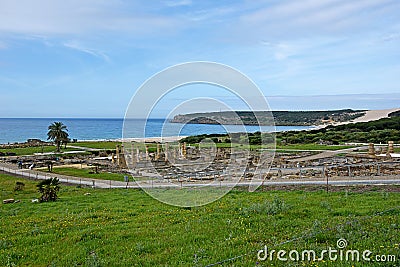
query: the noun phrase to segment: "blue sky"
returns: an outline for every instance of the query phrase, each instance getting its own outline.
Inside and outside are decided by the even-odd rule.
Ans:
[[[379,109],[399,107],[400,93],[400,2],[396,0],[362,0],[356,1],[330,0],[278,1],[197,1],[183,0],[149,1],[95,0],[78,1],[36,0],[0,0],[0,117],[122,117],[135,90],[149,77],[169,66],[187,61],[213,61],[229,65],[241,71],[253,80],[268,98],[271,108],[283,110],[302,109],[346,108]],[[204,87],[204,95],[219,98],[230,103],[234,107],[241,108],[240,104],[222,92]],[[159,115],[178,102],[182,94],[176,93],[167,97],[160,108]],[[192,95],[189,87],[184,95],[189,99]]]

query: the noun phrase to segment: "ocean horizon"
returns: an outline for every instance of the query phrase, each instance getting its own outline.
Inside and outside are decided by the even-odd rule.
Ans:
[[[0,144],[20,142],[24,142],[28,139],[36,139],[47,140],[47,129],[50,124],[56,121],[61,121],[67,126],[70,138],[80,141],[85,140],[115,140],[120,139],[124,136],[122,132],[124,119],[118,118],[0,118]],[[190,124],[170,123],[165,119],[147,119],[145,131],[142,127],[146,119],[133,119],[138,121],[137,126],[131,123],[129,129],[124,134],[125,137],[133,138],[148,137],[173,136],[186,136],[202,134],[221,134],[229,132],[243,132],[243,127],[238,125],[226,125],[225,128],[220,125],[206,124]],[[273,126],[245,126],[246,132],[254,132],[258,131],[267,132],[277,131],[304,130],[313,128],[313,126],[275,126],[275,130]]]

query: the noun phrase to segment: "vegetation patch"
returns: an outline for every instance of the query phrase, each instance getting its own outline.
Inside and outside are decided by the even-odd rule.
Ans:
[[[216,142],[217,146],[226,147],[235,146],[247,143],[246,138],[250,145],[261,145],[261,143],[272,143],[276,137],[277,149],[290,149],[290,146],[299,145],[296,149],[321,149],[328,150],[335,149],[334,145],[338,145],[353,142],[360,142],[365,143],[369,142],[378,143],[390,141],[400,142],[400,117],[391,117],[369,122],[363,122],[351,124],[347,124],[336,126],[329,126],[325,128],[305,131],[295,131],[279,132],[275,133],[275,137],[268,133],[262,133],[258,132],[252,133],[238,133],[230,134],[231,140],[227,134],[202,135],[192,136],[180,140],[180,142],[194,143],[198,143],[205,138],[209,138]],[[348,148],[352,146],[345,147],[344,148]]]
[[[172,119],[172,122],[179,123],[206,124],[220,124],[218,123],[234,125],[270,125],[274,124],[280,126],[294,125],[301,126],[306,126],[319,125],[325,122],[340,122],[352,120],[365,114],[365,111],[359,110],[344,109],[342,110],[314,111],[234,111],[216,112],[200,113],[196,113],[177,115]]]

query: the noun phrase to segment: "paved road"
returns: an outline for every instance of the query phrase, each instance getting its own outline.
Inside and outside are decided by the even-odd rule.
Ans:
[[[51,174],[34,170],[22,169],[24,170],[19,170],[15,165],[0,163],[0,171],[8,173],[12,175],[21,176],[32,179],[47,179],[51,177],[57,177],[61,182],[71,184],[90,186],[97,188],[171,188],[194,187],[201,187],[206,185],[203,183],[172,183],[156,180],[151,180],[125,183],[127,182],[104,180],[98,179],[82,178],[56,174]],[[252,187],[263,184],[267,186],[279,185],[277,186],[290,185],[326,185],[326,180],[322,179],[309,179],[287,180],[280,179],[278,180],[274,180],[250,182],[251,181],[244,181],[237,183],[230,181],[212,181],[208,186],[219,187],[228,187],[239,186]],[[378,177],[375,176],[371,177],[354,177],[351,179],[333,178],[329,181],[329,185],[341,186],[350,185],[400,185],[400,176],[384,176]]]

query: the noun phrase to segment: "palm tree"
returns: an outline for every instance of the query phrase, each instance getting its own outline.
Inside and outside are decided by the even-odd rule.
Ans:
[[[66,132],[68,131],[67,126],[66,126],[61,122],[54,122],[48,127],[48,131],[49,130],[47,134],[48,138],[48,140],[51,140],[55,142],[57,147],[57,152],[60,152],[60,148],[61,144],[64,140],[68,139],[69,134]]]
[[[58,195],[57,195],[60,189],[60,183],[57,177],[53,178],[51,178],[44,180],[42,180],[37,186],[38,191],[42,194],[40,198],[40,202],[56,201],[58,199]]]

